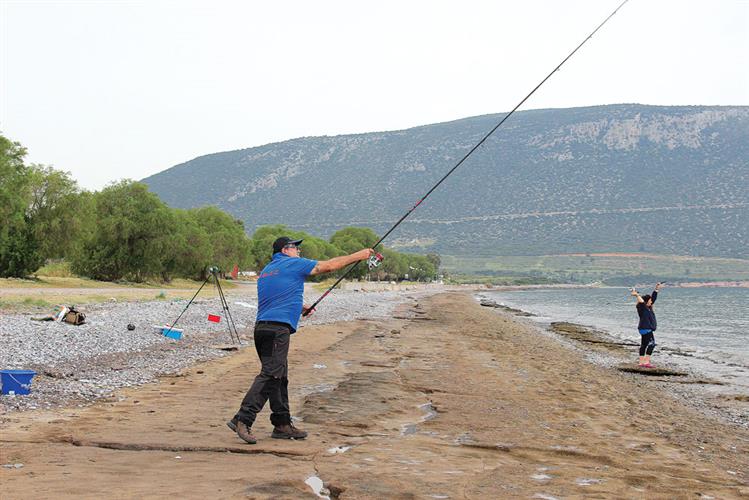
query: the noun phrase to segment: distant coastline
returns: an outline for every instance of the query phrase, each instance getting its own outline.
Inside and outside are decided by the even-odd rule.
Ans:
[[[713,282],[691,282],[681,283],[673,286],[685,288],[714,287],[722,287],[745,288],[749,288],[749,281],[717,281]]]
[[[588,288],[611,287],[618,287],[613,285],[605,285],[600,283],[582,284],[569,283],[567,284],[549,284],[527,285],[497,285],[487,286],[486,289],[493,290],[511,290],[534,289],[543,289],[547,288],[551,289],[568,288]],[[709,282],[686,282],[668,283],[667,286],[671,288],[749,288],[749,281],[711,281]]]

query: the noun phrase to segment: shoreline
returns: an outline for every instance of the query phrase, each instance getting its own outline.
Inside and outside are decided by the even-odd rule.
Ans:
[[[749,396],[733,391],[721,391],[727,384],[674,360],[674,356],[692,356],[678,348],[662,347],[661,351],[669,356],[665,361],[661,361],[657,369],[640,369],[635,362],[639,343],[625,340],[605,330],[581,323],[555,320],[547,321],[536,321],[536,315],[520,308],[509,307],[482,296],[480,292],[476,294],[476,300],[484,307],[495,309],[502,314],[508,314],[542,334],[548,335],[571,348],[581,351],[587,361],[600,366],[619,370],[622,376],[641,377],[644,383],[661,385],[662,389],[677,397],[683,398],[685,402],[708,417],[749,430]]]
[[[289,359],[291,405],[299,426],[311,433],[306,441],[271,440],[267,408],[253,426],[260,440],[253,446],[243,444],[225,426],[259,366],[253,349],[242,349],[232,355],[194,365],[175,376],[162,377],[157,382],[118,391],[118,400],[100,401],[88,407],[16,412],[1,419],[3,463],[0,476],[9,497],[44,497],[54,490],[56,498],[94,496],[114,491],[117,497],[297,497],[314,494],[313,483],[330,498],[388,498],[404,496],[441,498],[576,497],[728,498],[749,495],[749,431],[708,419],[659,388],[617,371],[580,360],[579,353],[512,316],[479,306],[470,292],[448,292],[424,295],[409,294],[389,318],[306,325],[295,334]]]
[[[626,289],[630,287],[619,285],[608,285],[597,282],[588,284],[567,283],[555,284],[519,285],[488,285],[484,287],[489,291],[536,289],[595,288],[619,288]],[[669,288],[749,288],[749,281],[712,281],[708,282],[678,282],[668,285]],[[480,287],[480,285],[466,285],[469,286]]]

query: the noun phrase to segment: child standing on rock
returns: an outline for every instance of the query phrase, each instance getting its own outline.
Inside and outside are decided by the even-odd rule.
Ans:
[[[641,336],[641,343],[639,353],[639,367],[651,368],[655,367],[650,362],[651,355],[656,345],[654,337],[654,333],[657,327],[657,323],[655,314],[653,310],[653,305],[657,298],[662,283],[658,283],[651,295],[640,296],[636,289],[632,288],[631,295],[636,297],[636,307],[639,317],[638,330]]]

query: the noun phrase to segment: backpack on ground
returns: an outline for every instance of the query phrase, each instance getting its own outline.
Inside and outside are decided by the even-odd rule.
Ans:
[[[69,324],[76,325],[80,325],[84,323],[86,318],[85,314],[75,309],[75,307],[71,306],[68,312],[64,315],[63,321]]]

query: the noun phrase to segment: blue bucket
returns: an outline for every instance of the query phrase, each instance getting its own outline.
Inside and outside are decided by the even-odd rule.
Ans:
[[[36,374],[36,372],[32,370],[0,370],[0,382],[2,386],[2,394],[7,395],[25,395],[30,393],[31,383],[32,379]]]

